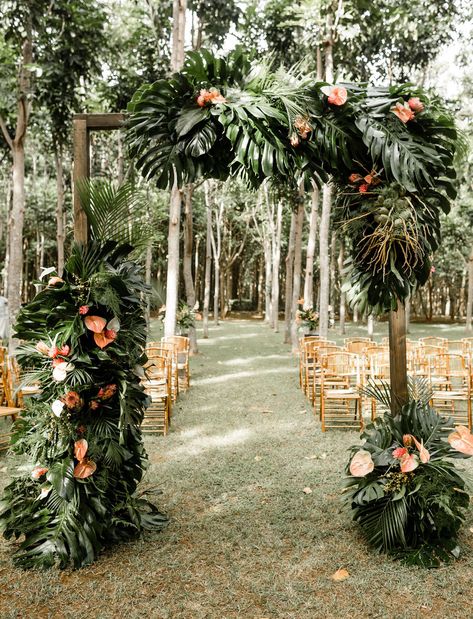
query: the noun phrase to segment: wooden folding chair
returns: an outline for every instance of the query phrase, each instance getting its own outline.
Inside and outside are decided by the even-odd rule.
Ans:
[[[151,401],[145,412],[142,427],[143,433],[160,433],[166,435],[168,431],[171,413],[171,395],[168,362],[165,357],[160,357],[156,355],[149,359],[145,367],[146,378],[142,381],[146,394],[150,396]]]
[[[179,392],[178,365],[177,353],[174,344],[161,342],[149,342],[146,347],[146,354],[149,360],[156,356],[161,357],[165,357],[168,361],[169,378],[171,390],[172,402],[174,403],[177,399]]]
[[[179,390],[187,390],[190,386],[190,371],[189,364],[190,342],[189,337],[174,335],[176,336],[168,336],[161,339],[162,342],[170,343],[175,346],[177,357],[178,376]]]
[[[2,401],[0,407],[0,420],[5,420],[10,416],[12,423],[20,414],[22,409],[21,408],[11,404],[14,400],[13,392],[11,390],[10,377],[9,379],[7,368],[7,360],[8,358],[5,350],[0,350],[0,366],[1,378],[0,382],[2,387]],[[7,449],[9,447],[11,435],[11,431],[1,428],[0,431],[0,451]]]
[[[471,431],[472,425],[471,386],[471,376],[464,357],[458,354],[446,353],[433,359],[430,368],[430,378],[433,392],[432,399],[432,405],[440,412],[452,417],[456,424],[468,426]]]
[[[423,338],[419,338],[419,345],[426,347],[431,346],[443,349],[443,352],[446,352],[447,346],[447,339],[435,336],[428,336]]]
[[[363,402],[360,390],[361,385],[362,363],[361,358],[356,354],[345,352],[328,353],[323,361],[321,376],[321,413],[322,431],[325,432],[327,428],[356,428],[361,431],[363,427]]]

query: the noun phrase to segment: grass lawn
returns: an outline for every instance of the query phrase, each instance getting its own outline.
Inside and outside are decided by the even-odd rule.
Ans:
[[[209,340],[199,340],[200,354],[191,360],[192,386],[175,407],[171,433],[166,437],[145,438],[151,464],[144,484],[164,490],[158,502],[171,519],[168,527],[160,534],[150,534],[137,541],[109,549],[94,565],[80,571],[22,572],[11,567],[12,543],[0,542],[0,618],[181,619],[347,619],[352,617],[462,619],[472,616],[473,570],[473,509],[461,537],[463,553],[457,563],[432,571],[406,567],[368,550],[358,530],[342,507],[340,495],[348,447],[357,440],[357,432],[330,431],[324,435],[298,387],[297,363],[282,343],[282,334],[274,334],[260,322],[234,320],[212,328]],[[411,337],[441,333],[454,339],[465,336],[463,327],[415,325]],[[351,575],[341,583],[330,578],[338,568],[346,568]],[[5,479],[12,464],[0,459],[0,475]],[[377,337],[386,335],[387,323],[377,324]],[[473,472],[473,462],[460,462],[460,466]],[[363,329],[351,327],[347,335],[362,334]]]

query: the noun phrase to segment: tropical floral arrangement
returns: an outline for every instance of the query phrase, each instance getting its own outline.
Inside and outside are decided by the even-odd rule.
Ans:
[[[343,225],[352,242],[352,250],[346,264],[346,290],[350,302],[361,310],[377,313],[393,309],[427,279],[431,267],[430,256],[439,244],[441,211],[447,212],[456,193],[453,159],[459,142],[454,122],[439,99],[410,84],[382,88],[353,84],[327,84],[295,70],[274,69],[266,60],[250,61],[238,50],[224,58],[216,57],[206,49],[187,54],[182,71],[165,80],[143,85],[130,101],[127,136],[130,152],[142,174],[162,188],[185,184],[202,177],[226,178],[233,174],[245,179],[250,186],[257,187],[266,179],[273,183],[291,184],[296,188],[302,183],[308,188],[332,180],[337,191],[336,224]]]
[[[364,443],[351,448],[351,456],[347,467],[346,500],[355,521],[359,523],[368,543],[378,551],[388,553],[410,564],[434,567],[459,556],[458,532],[465,518],[470,499],[462,473],[450,459],[473,456],[473,437],[467,427],[459,426],[453,431],[453,420],[438,415],[424,400],[412,400],[396,417],[387,414],[367,427],[362,436]]]
[[[304,301],[300,299],[298,303],[299,307],[296,314],[296,322],[306,329],[310,332],[316,331],[318,324],[319,316],[317,312],[311,307],[304,309],[303,305]]]
[[[185,301],[179,301],[176,316],[176,325],[180,333],[187,333],[191,327],[195,327],[195,321],[198,317],[198,315],[195,308],[191,308]],[[162,305],[158,311],[158,316],[161,321],[165,321],[166,310],[166,306]]]
[[[116,240],[104,241],[98,238],[99,224],[92,226],[92,240],[86,245],[75,245],[61,277],[53,275],[31,303],[21,310],[16,326],[16,336],[25,342],[18,351],[19,364],[27,371],[27,379],[40,384],[41,392],[37,398],[31,398],[15,423],[11,449],[25,459],[30,472],[16,476],[6,488],[0,506],[0,528],[6,538],[23,538],[14,561],[21,567],[73,566],[77,568],[91,563],[106,544],[138,535],[145,529],[162,527],[167,520],[154,506],[136,493],[147,464],[140,428],[147,401],[141,382],[145,360],[146,324],[143,312],[143,299],[148,290],[142,279],[140,267],[129,259],[133,246]],[[117,201],[111,201],[110,212],[120,210]],[[125,217],[123,240],[128,235]],[[92,191],[90,197],[97,201],[97,192]],[[114,230],[120,240],[120,225]],[[115,212],[119,219],[124,213]],[[131,195],[129,188],[122,191]]]

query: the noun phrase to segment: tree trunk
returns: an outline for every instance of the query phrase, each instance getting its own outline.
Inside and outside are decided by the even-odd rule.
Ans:
[[[271,313],[272,311],[271,326],[277,334],[279,331],[279,281],[280,261],[281,239],[282,217],[282,210],[283,206],[281,200],[279,200],[277,208],[275,232],[272,256],[272,290],[271,294],[272,302]]]
[[[176,316],[178,304],[179,262],[179,242],[181,203],[181,191],[175,186],[172,191],[171,198],[168,237],[167,276],[166,281],[166,308],[164,326],[164,333],[166,337],[174,335],[176,328]]]
[[[146,250],[145,261],[145,282],[149,287],[151,284],[152,259],[152,246],[153,245],[149,244]],[[151,300],[150,295],[147,295],[146,300],[145,318],[148,328],[150,323]]]
[[[346,293],[342,290],[342,286],[343,282],[341,280],[340,293],[339,316],[339,320],[340,332],[343,336],[346,332],[345,326],[346,312]],[[339,274],[340,280],[343,267],[344,259],[344,245],[343,238],[340,238],[340,247],[338,259],[338,264]]]
[[[410,333],[410,329],[411,311],[411,305],[412,307],[411,298],[409,297],[405,299],[405,304],[406,324],[406,334]]]
[[[293,283],[291,311],[291,341],[293,353],[298,351],[298,335],[297,331],[298,327],[296,319],[301,290],[302,253],[302,237],[304,218],[304,213],[303,190],[301,189],[300,199],[297,211],[295,232],[294,253],[294,260]]]
[[[265,265],[265,313],[264,322],[270,325],[271,321],[272,300],[271,298],[272,284],[272,250],[270,236],[266,236],[263,241]]]
[[[56,173],[56,188],[57,192],[56,211],[56,224],[57,232],[56,236],[57,240],[57,271],[59,276],[62,276],[64,265],[65,222],[64,204],[65,202],[64,193],[64,182],[63,159],[63,155],[62,146],[58,145],[54,150]]]
[[[257,290],[257,312],[258,316],[261,316],[263,312],[264,290],[264,258],[265,257],[261,256],[259,262],[257,283],[258,281]]]
[[[293,280],[294,258],[294,251],[296,227],[296,211],[291,211],[291,219],[286,260],[285,296],[285,330],[284,343],[291,343],[291,317],[292,300]]]
[[[329,236],[332,194],[331,186],[327,184],[323,188],[322,214],[320,224],[320,231],[319,250],[320,256],[319,260],[320,264],[320,274],[319,311],[319,336],[328,338],[329,314],[328,316],[330,267],[329,258]]]
[[[203,319],[203,335],[204,339],[208,339],[209,308],[210,306],[211,271],[212,267],[212,247],[211,243],[212,229],[212,215],[210,206],[208,202],[208,195],[207,182],[205,188],[206,202],[207,220],[206,243],[205,268],[204,285]]]
[[[186,295],[186,303],[191,309],[195,309],[196,300],[194,283],[192,273],[193,233],[193,215],[192,211],[193,185],[188,185],[185,190],[184,207],[185,216],[184,225],[184,244],[183,267],[183,273]],[[198,352],[196,329],[194,325],[189,328],[190,354],[197,354]]]
[[[179,71],[183,65],[184,59],[185,35],[185,28],[187,4],[187,0],[173,0],[173,28],[172,39],[171,62],[171,70],[175,72]]]
[[[375,320],[373,314],[369,314],[367,318],[367,335],[371,340],[373,339],[374,331]]]
[[[466,330],[471,333],[472,329],[472,324],[473,302],[473,248],[469,254],[468,263],[468,286],[466,312]]]
[[[304,309],[314,308],[313,279],[313,271],[316,243],[318,216],[318,211],[319,193],[318,189],[314,188],[311,197],[311,208],[309,224],[309,235],[307,245],[305,275],[303,300],[304,298]]]
[[[338,284],[336,274],[337,259],[336,256],[336,244],[337,238],[335,232],[332,232],[331,236],[330,253],[330,273],[329,296],[329,325],[334,327],[335,321],[335,307]]]

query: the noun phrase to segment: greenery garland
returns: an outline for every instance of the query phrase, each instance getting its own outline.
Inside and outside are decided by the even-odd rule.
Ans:
[[[62,277],[52,276],[33,301],[22,309],[16,325],[17,336],[25,341],[18,353],[18,359],[30,382],[40,383],[41,394],[28,402],[26,409],[15,423],[12,450],[27,457],[31,464],[31,474],[16,477],[6,488],[0,506],[0,527],[6,539],[24,537],[14,560],[21,567],[48,567],[58,563],[61,568],[71,563],[77,568],[91,563],[106,543],[137,536],[145,529],[160,529],[166,522],[165,516],[136,492],[147,463],[140,427],[147,401],[141,382],[145,358],[146,329],[142,299],[149,292],[142,279],[140,267],[128,258],[133,248],[130,244],[94,239],[87,246],[74,246]],[[112,209],[108,199],[115,192],[110,190],[101,215]],[[103,184],[93,194],[97,204]]]

